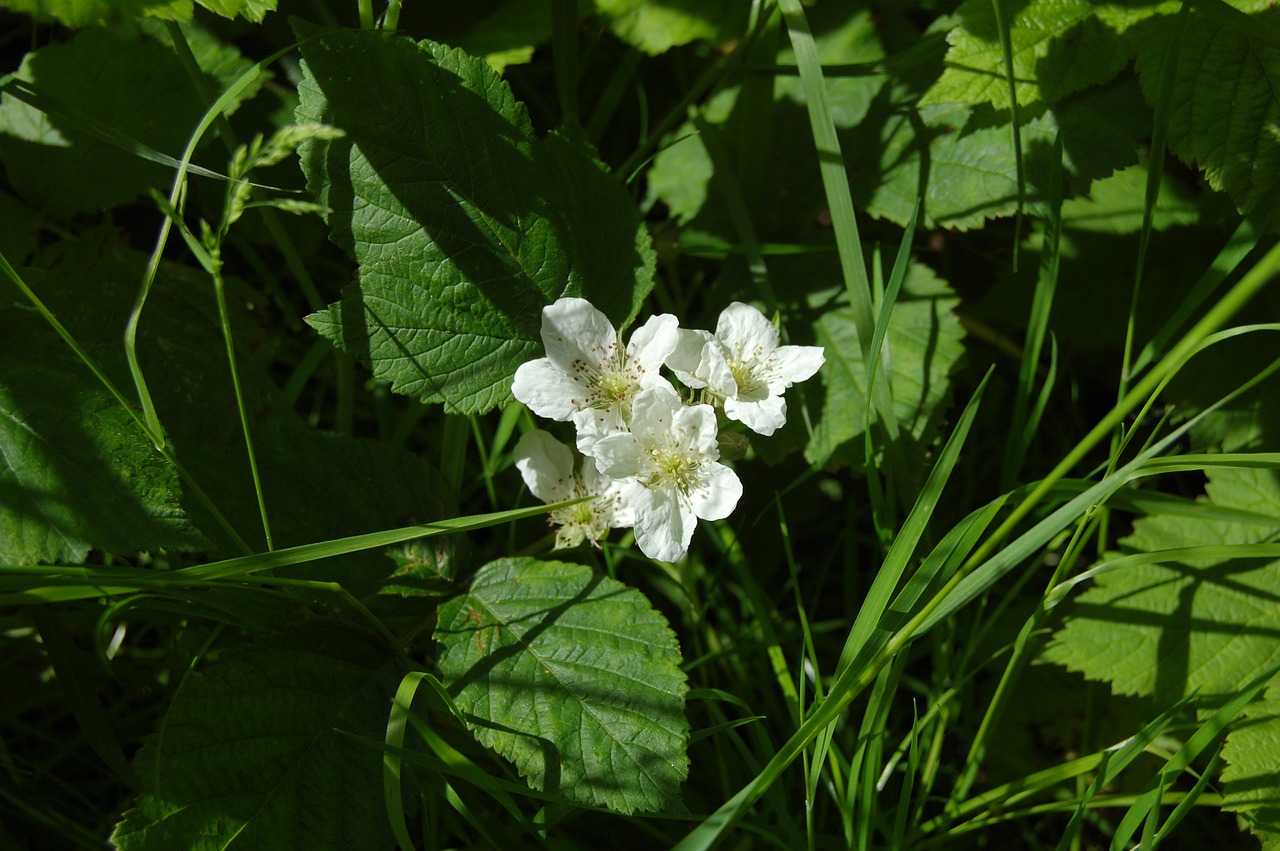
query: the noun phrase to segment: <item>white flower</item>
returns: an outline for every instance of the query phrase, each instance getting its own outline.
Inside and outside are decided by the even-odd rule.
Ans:
[[[517,444],[514,453],[516,466],[529,489],[538,498],[547,504],[589,496],[597,496],[595,500],[552,511],[549,516],[549,524],[560,527],[556,535],[555,549],[570,548],[588,539],[593,545],[611,529],[633,525],[633,512],[621,502],[621,484],[603,478],[588,458],[575,469],[574,452],[546,432],[535,430],[525,434]]]
[[[548,356],[521,365],[516,372],[512,393],[536,414],[558,421],[573,421],[577,430],[579,451],[589,455],[595,442],[606,435],[627,429],[633,401],[642,390],[660,385],[671,390],[669,382],[658,373],[678,342],[678,320],[671,314],[653,316],[635,332],[624,350],[618,342],[616,332],[606,316],[582,298],[561,298],[543,310],[541,335]]]
[[[716,415],[709,405],[684,406],[674,388],[658,386],[641,392],[634,400],[630,431],[606,436],[595,444],[595,460],[600,472],[609,477],[627,482],[621,493],[623,504],[633,509],[636,540],[646,556],[663,561],[676,561],[687,551],[696,519],[719,520],[731,514],[743,491],[736,473],[718,461]]]
[[[762,435],[770,435],[786,421],[786,406],[782,393],[794,383],[811,378],[826,360],[821,346],[778,346],[778,331],[760,311],[746,304],[734,302],[721,313],[715,332],[681,330],[678,345],[666,363],[686,385],[692,388],[707,388],[715,397],[722,398],[725,414]]]

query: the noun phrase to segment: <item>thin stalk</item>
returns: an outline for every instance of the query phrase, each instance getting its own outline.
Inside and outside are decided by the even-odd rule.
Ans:
[[[213,280],[221,328],[248,460],[259,510],[267,551],[274,551],[274,544],[250,425],[248,412],[240,379],[226,298],[219,253],[214,251],[214,267],[209,271]]]

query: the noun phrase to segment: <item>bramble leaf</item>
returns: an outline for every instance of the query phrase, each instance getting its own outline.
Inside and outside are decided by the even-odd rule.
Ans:
[[[309,142],[300,151],[309,185],[327,207],[332,241],[351,252],[358,265],[357,282],[344,289],[343,300],[307,318],[315,329],[366,364],[397,391],[462,412],[482,412],[510,400],[510,381],[518,364],[541,355],[540,316],[542,307],[565,295],[585,296],[619,324],[633,317],[652,284],[653,257],[638,212],[626,192],[598,167],[584,149],[562,138],[536,140],[523,106],[515,101],[506,83],[485,62],[448,47],[374,33],[317,30],[298,24],[307,73],[300,89],[299,120],[325,121],[347,132],[342,140]]]
[[[687,771],[688,725],[683,712],[686,685],[676,638],[664,619],[640,593],[579,565],[514,557],[493,562],[480,570],[467,593],[442,606],[435,638],[444,646],[439,662],[442,677],[478,740],[513,762],[532,787],[564,795],[579,802],[624,812],[660,810],[674,803]]]
[[[1115,693],[1152,696],[1165,703],[1197,690],[1200,703],[1210,707],[1248,682],[1280,656],[1280,561],[1263,558],[1232,558],[1239,546],[1275,541],[1280,532],[1280,479],[1272,469],[1219,469],[1210,471],[1204,503],[1247,511],[1255,522],[1151,516],[1136,521],[1133,535],[1123,540],[1124,549],[1137,553],[1171,551],[1167,560],[1134,564],[1096,576],[1095,584],[1069,604],[1066,623],[1043,653],[1044,658],[1095,679],[1108,682]],[[1249,705],[1245,713],[1251,720],[1230,732],[1222,754],[1228,763],[1225,808],[1239,810],[1249,828],[1271,843],[1280,843],[1280,819],[1274,806],[1280,791],[1272,757],[1280,740],[1280,705],[1274,684],[1264,698]],[[1196,559],[1178,555],[1176,550],[1188,547],[1208,548]]]
[[[314,851],[381,851],[393,845],[381,794],[369,794],[382,783],[382,751],[347,734],[382,741],[389,707],[398,680],[394,655],[369,635],[338,624],[318,622],[227,651],[217,663],[193,675],[177,693],[158,733],[150,738],[135,760],[145,791],[116,828],[113,839],[121,851],[166,851],[170,849],[305,848]]]
[[[1041,102],[1053,103],[1065,95],[1111,80],[1131,60],[1132,48],[1108,23],[1110,15],[1125,12],[1111,8],[1118,4],[1098,3],[1087,0],[1033,0],[1006,14],[1011,43],[1016,96],[1020,107],[1028,107]],[[951,103],[970,105],[989,104],[1002,111],[1010,108],[1009,91],[1002,45],[991,0],[968,0],[957,10],[963,22],[949,32],[945,72],[921,100],[921,106]]]
[[[1229,195],[1243,213],[1276,191],[1280,176],[1280,142],[1274,130],[1280,120],[1280,100],[1274,84],[1280,77],[1280,49],[1273,38],[1258,37],[1260,31],[1274,32],[1280,25],[1280,15],[1268,0],[1249,0],[1232,4],[1241,8],[1226,21],[1195,12],[1188,23],[1176,70],[1168,120],[1169,149],[1184,161],[1202,169],[1211,187]],[[1149,101],[1158,97],[1165,52],[1172,38],[1173,16],[1160,16],[1133,32],[1139,46],[1136,66]]]
[[[660,54],[674,47],[696,41],[725,41],[741,35],[746,24],[747,6],[733,0],[671,0],[661,3],[652,3],[645,0],[593,0],[597,12],[605,18],[614,34],[624,41],[651,55]]]

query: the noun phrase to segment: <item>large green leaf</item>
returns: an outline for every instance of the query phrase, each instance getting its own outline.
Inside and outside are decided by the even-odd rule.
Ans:
[[[388,710],[398,680],[394,654],[367,634],[321,621],[229,651],[206,670],[195,674],[179,689],[159,731],[146,744],[135,762],[145,791],[117,826],[113,838],[122,851],[154,851],[255,848],[348,851],[383,851],[392,845],[381,793],[382,752],[348,734],[381,741],[385,734]]]
[[[1170,550],[1168,557],[1149,563],[1137,563],[1097,576],[1096,584],[1069,605],[1066,623],[1044,652],[1044,658],[1108,683],[1116,693],[1151,696],[1165,703],[1196,690],[1204,705],[1211,706],[1244,685],[1280,656],[1280,560],[1232,558],[1234,547],[1275,541],[1280,534],[1280,478],[1274,470],[1223,469],[1210,471],[1205,504],[1245,510],[1257,518],[1253,523],[1171,516],[1144,517],[1135,523],[1134,534],[1123,541],[1126,551],[1157,554]],[[1223,754],[1232,766],[1227,770],[1226,807],[1245,811],[1245,823],[1274,843],[1280,843],[1280,823],[1274,803],[1280,796],[1280,783],[1273,756],[1280,741],[1280,707],[1274,685],[1268,695],[1245,710],[1249,720],[1230,733]],[[1188,547],[1209,548],[1193,559],[1176,551]]]
[[[1280,140],[1274,130],[1280,122],[1280,99],[1275,86],[1280,77],[1280,48],[1276,47],[1276,32],[1280,32],[1280,14],[1268,0],[1233,0],[1240,11],[1227,10],[1225,20],[1194,11],[1188,25],[1176,70],[1168,119],[1169,149],[1184,161],[1202,169],[1212,187],[1228,194],[1244,212],[1275,192],[1280,178]],[[1149,100],[1156,100],[1161,82],[1165,52],[1172,38],[1173,16],[1161,16],[1132,31],[1139,48],[1136,65]]]
[[[881,167],[854,178],[855,200],[864,204],[870,214],[905,225],[920,197],[925,225],[962,229],[978,228],[989,218],[1013,215],[1018,205],[1018,172],[1008,114],[994,112],[989,105],[974,108],[953,104],[923,106],[913,116],[910,89],[896,85],[862,125],[850,132],[851,146],[869,153],[878,150]],[[1062,132],[1064,152],[1063,170],[1069,195],[1087,191],[1093,180],[1136,162],[1141,138],[1150,132],[1150,113],[1134,80],[1123,78],[1112,85],[1070,95],[1048,109],[1023,110],[1020,114],[1028,208],[1041,210],[1054,170],[1051,163],[1055,135]]]
[[[667,0],[661,4],[642,0],[594,0],[595,8],[605,19],[616,36],[651,55],[662,53],[673,47],[696,41],[725,41],[743,34],[747,17],[748,5],[734,0]]]
[[[683,713],[686,686],[676,639],[666,622],[640,593],[581,565],[518,558],[493,561],[478,573],[469,592],[442,606],[436,636],[443,649],[439,662],[441,675],[479,740],[513,762],[532,787],[562,794],[579,802],[625,812],[659,810],[674,803],[687,769],[688,726]]]
[[[540,311],[562,295],[584,296],[620,324],[633,316],[652,284],[653,257],[638,212],[624,190],[596,165],[586,150],[562,138],[536,140],[523,106],[515,101],[506,83],[485,62],[450,48],[367,32],[321,31],[298,24],[306,70],[298,115],[301,120],[323,120],[347,131],[343,140],[310,142],[300,150],[309,184],[328,208],[333,241],[351,252],[358,265],[357,282],[344,289],[342,301],[307,319],[320,332],[368,365],[395,390],[462,412],[480,412],[510,401],[510,381],[518,364],[540,355]]]
[[[1280,764],[1280,683],[1273,682],[1263,696],[1246,707],[1242,720],[1229,735],[1223,747],[1222,756],[1227,763],[1222,772],[1225,797],[1224,809],[1237,812],[1248,829],[1261,840],[1263,851],[1277,851],[1280,847],[1280,783],[1277,779],[1276,766]]]
[[[1023,4],[1012,4],[1001,0],[1012,47],[1012,60],[1018,106],[1027,107],[1043,101],[1051,103],[1072,92],[1108,81],[1127,65],[1133,53],[1129,45],[1111,25],[1115,16],[1126,14],[1121,4],[1091,2],[1087,0],[1036,0]],[[958,10],[963,22],[949,32],[945,72],[923,98],[922,105],[957,103],[969,105],[988,103],[999,109],[1009,109],[1010,101],[1003,50],[992,0],[966,0]]]
[[[27,55],[17,75],[61,103],[69,115],[50,116],[6,94],[0,102],[0,150],[11,185],[32,205],[57,215],[94,211],[125,202],[169,181],[168,169],[127,152],[86,132],[70,111],[84,114],[115,132],[173,157],[179,155],[204,110],[197,92],[174,52],[148,39],[122,40],[102,30],[83,30],[67,42],[52,44]]]
[[[1206,697],[1225,694],[1242,685],[1280,653],[1280,611],[1274,604],[1280,592],[1280,563],[1254,560],[1233,561],[1231,547],[1274,540],[1280,525],[1280,481],[1272,470],[1210,470],[1206,501],[1217,506],[1240,508],[1277,519],[1274,525],[1249,525],[1218,520],[1196,521],[1180,516],[1142,518],[1135,523],[1134,533],[1122,542],[1129,552],[1152,553],[1189,547],[1218,547],[1219,555],[1187,561],[1172,552],[1167,560],[1133,565],[1099,575],[1094,586],[1077,598],[1067,611],[1068,620],[1045,651],[1045,658],[1109,683],[1118,694],[1155,695],[1162,700],[1176,699],[1197,688]]]
[[[880,366],[891,382],[896,419],[915,440],[926,439],[930,425],[936,426],[935,413],[949,397],[949,374],[963,353],[963,329],[953,311],[959,302],[949,286],[923,265],[913,264],[908,271],[899,300],[893,309]],[[863,433],[867,405],[865,368],[853,316],[850,308],[837,308],[822,315],[815,324],[815,338],[825,349],[826,363],[820,374],[826,389],[825,406],[804,455],[811,463],[825,464],[838,448]],[[878,380],[886,379],[883,371]]]
[[[76,27],[99,25],[118,25],[135,16],[144,14],[176,20],[189,20],[193,11],[192,0],[0,0],[0,6],[28,14],[54,18],[65,26]]]
[[[37,314],[8,307],[0,310],[5,355],[0,358],[0,562],[15,564],[80,562],[92,546],[123,554],[160,547],[191,551],[207,544],[190,523],[180,505],[181,488],[174,470],[158,455],[137,424]]]

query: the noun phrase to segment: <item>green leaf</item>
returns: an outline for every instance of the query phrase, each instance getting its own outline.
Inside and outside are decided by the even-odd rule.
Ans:
[[[1185,162],[1203,170],[1211,187],[1227,193],[1244,213],[1275,192],[1280,176],[1280,141],[1272,130],[1280,121],[1280,101],[1274,83],[1280,76],[1280,49],[1262,33],[1256,36],[1249,31],[1250,18],[1241,13],[1244,25],[1223,23],[1220,17],[1193,11],[1177,65],[1168,123],[1169,149]],[[1174,22],[1170,16],[1151,18],[1149,25],[1133,29],[1138,51],[1136,66],[1149,99],[1156,100],[1166,50]],[[1267,0],[1252,0],[1232,4],[1255,15],[1252,25],[1259,34],[1280,24],[1280,15]]]
[[[637,210],[623,189],[597,167],[585,150],[561,138],[536,140],[523,106],[515,101],[506,83],[481,60],[443,46],[372,33],[316,30],[297,24],[306,66],[298,119],[323,121],[347,131],[343,140],[311,142],[300,150],[309,184],[328,208],[332,241],[351,252],[359,267],[357,282],[344,289],[342,301],[307,319],[317,330],[368,365],[395,390],[461,412],[481,412],[510,401],[510,383],[518,364],[541,355],[540,311],[561,296],[579,295],[593,301],[619,325],[634,316],[652,284],[653,257]]]
[[[1210,558],[1178,558],[1176,552],[1152,565],[1140,563],[1100,575],[1097,587],[1082,595],[1069,612],[1070,620],[1046,652],[1046,657],[1110,682],[1114,691],[1165,696],[1200,689],[1210,707],[1229,697],[1277,659],[1275,636],[1280,629],[1275,600],[1280,587],[1280,561],[1231,557],[1252,543],[1274,541],[1280,528],[1280,484],[1273,470],[1224,468],[1209,471],[1208,506],[1243,509],[1273,517],[1271,524],[1242,523],[1202,518],[1153,517],[1139,520],[1126,544],[1144,554],[1195,547]],[[1271,756],[1280,737],[1280,722],[1274,691],[1248,706],[1248,720],[1230,733],[1222,755],[1227,758],[1225,808],[1240,811],[1243,822],[1272,848],[1280,839],[1280,820],[1274,803],[1280,791]]]
[[[392,846],[381,794],[382,752],[348,734],[382,741],[391,699],[399,678],[393,654],[367,634],[338,624],[317,622],[226,652],[216,664],[191,676],[178,691],[159,731],[150,738],[135,761],[145,791],[117,826],[113,838],[122,851],[166,851],[170,849],[305,848],[311,851],[381,851]]]
[[[125,42],[102,30],[83,30],[64,43],[55,43],[27,55],[16,75],[71,110],[91,116],[121,134],[164,153],[179,155],[203,111],[201,101],[184,69],[172,51],[146,38]],[[29,204],[59,217],[80,212],[96,212],[146,193],[150,187],[168,184],[169,170],[119,149],[77,127],[74,119],[50,116],[6,94],[0,104],[0,150],[10,182]]]
[[[1148,172],[1144,166],[1133,166],[1121,170],[1109,177],[1094,182],[1086,195],[1065,201],[1062,208],[1062,222],[1065,229],[1117,234],[1132,234],[1141,231],[1145,207],[1144,195]],[[1167,178],[1163,181],[1161,194],[1153,216],[1152,226],[1157,232],[1179,225],[1194,225],[1199,221],[1200,213],[1195,201],[1179,182]]]
[[[927,440],[936,422],[935,410],[949,399],[949,374],[964,351],[962,326],[953,311],[959,302],[948,285],[923,265],[913,263],[908,269],[900,299],[895,306],[888,327],[878,381],[889,377],[898,424],[917,441]],[[822,315],[815,324],[816,342],[824,347],[827,361],[820,373],[827,392],[824,408],[804,455],[813,464],[825,464],[838,448],[862,434],[866,415],[866,372],[852,312],[847,308],[837,308]]]
[[[42,17],[50,17],[69,27],[118,25],[136,16],[145,14],[176,20],[190,20],[192,13],[192,0],[0,0],[0,7],[6,7],[15,11]]]
[[[468,593],[442,606],[436,637],[444,649],[439,661],[441,676],[479,741],[512,761],[533,788],[559,793],[586,805],[605,806],[618,812],[657,811],[677,803],[678,787],[687,774],[688,725],[683,713],[686,685],[676,638],[663,618],[640,593],[579,565],[520,558],[494,561],[479,571]]]
[[[980,226],[989,218],[1012,215],[1017,209],[1017,173],[1007,114],[994,112],[988,105],[972,109],[952,104],[921,107],[917,119],[903,118],[911,90],[898,85],[887,103],[875,109],[863,125],[851,131],[852,144],[865,151],[879,151],[880,170],[855,177],[854,190],[871,214],[905,225],[924,186],[922,215],[928,226],[968,229]],[[1065,152],[1063,166],[1070,194],[1086,191],[1093,180],[1136,162],[1141,138],[1150,131],[1150,112],[1132,79],[1123,79],[1112,85],[1066,97],[1051,108],[1020,110],[1029,210],[1040,211],[1047,196],[1047,184],[1054,172],[1050,165],[1055,135],[1061,130]]]
[[[1229,734],[1221,752],[1227,764],[1222,771],[1225,798],[1223,809],[1238,813],[1244,825],[1261,840],[1264,851],[1280,850],[1280,783],[1277,779],[1276,767],[1280,762],[1280,683],[1273,682],[1263,696],[1249,705],[1243,713],[1243,720]]]
[[[181,488],[175,473],[153,448],[139,427],[35,312],[11,307],[0,310],[7,356],[0,358],[0,562],[15,564],[82,562],[91,546],[127,555],[136,550],[164,547],[189,551],[207,545],[180,507]]]
[[[1111,24],[1116,15],[1125,13],[1121,4],[1091,2],[1087,0],[1033,0],[1029,3],[1012,5],[1018,11],[1007,14],[1018,105],[1025,108],[1041,102],[1053,103],[1070,93],[1109,81],[1130,62],[1132,49]],[[1000,40],[992,0],[967,0],[957,9],[963,23],[949,32],[945,72],[921,100],[921,106],[954,103],[969,105],[990,104],[1003,111],[1010,108],[1009,91]],[[1006,0],[1000,0],[1007,9],[1012,7]]]
[[[276,10],[276,0],[196,0],[201,6],[223,17],[229,18],[242,17],[252,22],[261,22],[267,12]]]
[[[1074,600],[1067,611],[1067,621],[1045,651],[1045,658],[1096,679],[1108,681],[1117,694],[1154,695],[1162,701],[1179,698],[1196,689],[1209,700],[1234,691],[1280,654],[1280,613],[1274,602],[1280,591],[1280,561],[1232,560],[1233,547],[1273,540],[1280,529],[1280,480],[1273,471],[1252,469],[1211,469],[1205,501],[1215,506],[1244,509],[1277,517],[1275,528],[1217,520],[1196,521],[1183,516],[1148,516],[1135,522],[1133,534],[1121,542],[1126,552],[1153,553],[1190,547],[1212,547],[1221,553],[1215,557],[1180,560],[1176,553],[1161,562],[1135,564],[1099,575],[1094,586]]]
[[[747,17],[747,5],[735,0],[668,0],[662,3],[653,3],[646,0],[593,0],[597,12],[603,16],[614,34],[624,41],[651,55],[661,54],[671,48],[695,41],[725,41],[743,34]]]

